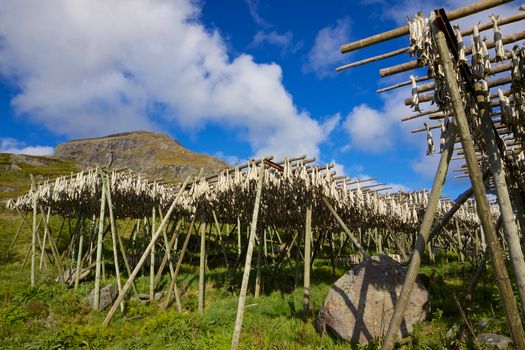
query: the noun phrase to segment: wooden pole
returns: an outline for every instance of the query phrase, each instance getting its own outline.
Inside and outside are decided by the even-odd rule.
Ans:
[[[195,216],[194,216],[188,228],[188,230],[179,255],[176,267],[175,268],[174,275],[167,290],[165,298],[161,305],[161,309],[164,310],[169,306],[171,299],[171,295],[173,290],[178,294],[176,290],[177,287],[176,282],[177,277],[180,270],[189,241],[195,221]]]
[[[120,293],[122,291],[122,287],[120,273],[120,269],[118,255],[117,238],[116,225],[114,220],[112,200],[111,193],[110,182],[108,176],[103,177],[103,184],[106,188],[106,198],[107,202],[110,221],[111,228],[112,246],[116,277],[117,281],[118,292]],[[121,302],[120,305],[121,312],[125,311],[124,310],[124,302]],[[77,270],[77,277],[80,271]]]
[[[205,294],[205,275],[206,253],[206,223],[202,221],[201,226],[201,231],[200,250],[199,279],[198,302],[198,312],[202,315],[204,310]]]
[[[341,53],[347,53],[353,51],[379,43],[400,37],[409,34],[408,26],[404,26],[357,41],[343,45],[340,48]],[[448,18],[451,20],[459,19],[475,13],[480,12],[509,2],[513,0],[482,0],[470,5],[457,9],[448,12]]]
[[[257,246],[257,268],[255,284],[254,297],[255,299],[259,298],[260,294],[261,286],[261,279],[262,275],[261,270],[262,266],[261,266],[263,250],[264,249],[263,244],[263,242],[261,242],[261,238],[259,238]]]
[[[249,238],[243,275],[239,297],[238,309],[232,339],[231,349],[236,350],[238,347],[240,338],[240,334],[243,320],[246,295],[247,291],[251,267],[251,263],[256,232],[259,211],[265,172],[264,162],[261,161],[260,168],[258,174],[257,192],[254,205],[254,209],[250,229],[250,236]]]
[[[391,350],[396,340],[399,329],[415,283],[428,237],[429,237],[430,231],[445,180],[453,150],[457,131],[458,130],[454,119],[449,127],[444,148],[440,160],[433,184],[428,205],[425,212],[413,252],[410,258],[410,262],[402,289],[396,303],[382,347],[383,350]]]
[[[83,268],[82,261],[83,247],[84,225],[85,220],[83,216],[82,217],[82,221],[79,233],[79,242],[77,258],[75,281],[74,289],[78,289],[79,284],[80,280],[81,269]]]
[[[44,210],[42,206],[40,207],[41,213],[41,214],[44,218],[44,227],[46,232],[48,233],[49,241],[54,258],[55,263],[59,276],[59,282],[65,284],[64,275],[64,270],[62,264],[62,260],[58,251],[58,249],[55,242],[54,241],[51,230],[50,231],[49,221],[50,209],[48,210],[47,219],[45,216]]]
[[[368,259],[369,255],[359,242],[357,240],[351,232],[344,222],[337,213],[333,207],[325,196],[323,196],[322,199],[324,203],[329,210],[340,225],[341,227],[350,238],[354,244],[363,255]]]
[[[311,251],[312,229],[312,205],[309,203],[306,208],[305,232],[304,249],[304,265],[303,288],[303,317],[305,320],[308,318],[310,310],[310,283]]]
[[[238,257],[240,257],[242,252],[241,251],[242,244],[241,239],[241,230],[240,219],[238,215],[237,218],[237,247]]]
[[[173,279],[174,272],[174,268],[172,260],[171,252],[174,248],[176,251],[176,244],[178,236],[178,233],[182,220],[179,220],[176,225],[172,225],[172,229],[170,233],[171,238],[168,242],[168,237],[166,229],[163,230],[163,236],[165,244],[165,252],[159,268],[156,275],[154,283],[155,288],[157,287],[162,277],[163,272],[166,264],[168,263],[171,276]],[[162,213],[160,206],[159,208],[159,214],[162,218],[164,217]]]
[[[217,218],[216,214],[214,210],[212,210],[212,212],[217,233],[219,241],[220,248],[224,258],[226,268],[229,269],[228,257],[227,256],[226,250],[223,243],[222,238],[222,231]]]
[[[174,244],[176,250],[176,243],[178,236],[178,232],[179,226],[182,222],[180,219],[175,226],[173,223],[174,228],[172,231],[172,239],[168,242],[167,232],[166,231],[166,227],[163,231],[164,240],[166,249],[166,253],[161,264],[161,267],[157,273],[157,277],[155,279],[155,287],[157,286],[158,282],[157,278],[160,274],[161,277],[162,269],[166,262],[164,261],[168,261],[169,269],[171,278],[174,279],[175,275],[175,271],[171,257],[171,250]],[[176,283],[174,287],[176,307],[178,312],[181,312],[182,310],[178,289]],[[159,214],[163,217],[160,207],[159,208]]]
[[[476,99],[481,120],[481,126],[487,150],[493,180],[495,184],[504,230],[512,265],[514,270],[522,307],[522,311],[525,315],[525,262],[519,239],[518,230],[515,220],[511,201],[506,180],[505,168],[500,151],[497,146],[496,134],[490,116],[491,110],[487,96],[485,95],[482,83],[478,82],[474,84],[476,93]]]
[[[97,310],[99,309],[100,294],[100,283],[102,262],[103,238],[104,224],[105,212],[106,196],[105,194],[106,190],[103,179],[102,173],[99,169],[99,175],[101,179],[102,185],[102,190],[100,211],[99,224],[98,237],[97,241],[96,262],[95,278],[94,295],[94,309]]]
[[[18,239],[19,234],[24,224],[24,220],[21,220],[20,224],[12,241],[8,251],[10,252],[13,248],[16,243],[16,242]],[[21,216],[20,212],[19,213]]]
[[[150,282],[149,291],[150,301],[154,301],[155,287],[155,283],[154,285],[155,279],[155,245],[153,245],[151,250],[150,257]],[[153,238],[155,232],[156,220],[156,209],[157,208],[153,207],[152,212],[152,228],[151,237]]]
[[[466,161],[471,180],[476,202],[479,216],[491,256],[495,274],[503,305],[507,321],[515,346],[520,349],[525,349],[525,336],[511,286],[509,277],[506,268],[500,244],[497,238],[493,221],[492,221],[488,202],[485,193],[485,188],[477,161],[472,139],[469,129],[464,107],[458,85],[457,75],[454,69],[448,46],[444,34],[435,22],[434,24],[435,42],[438,49],[444,71],[445,81],[449,89],[452,106],[457,124]]]
[[[31,188],[33,193],[33,219],[32,228],[31,255],[31,286],[34,287],[35,285],[35,278],[36,256],[36,241],[37,229],[36,225],[37,209],[37,199],[35,182],[34,178],[32,174],[30,174],[32,184]]]
[[[49,227],[45,226],[44,231],[44,236],[42,242],[42,247],[40,261],[39,270],[42,270],[42,267],[44,260],[46,245],[47,236],[48,232],[48,228]],[[46,215],[43,210],[43,208],[41,208],[41,212],[42,218]],[[48,210],[47,216],[47,220],[49,220],[50,212],[50,207]]]
[[[141,258],[126,282],[109,312],[108,313],[102,324],[103,327],[107,327],[113,316],[118,306],[123,300],[127,292],[148,256],[152,247],[155,243],[157,238],[162,232],[162,230],[168,221],[181,195],[184,191],[190,177],[188,176],[182,186],[176,197],[172,203],[169,209],[152,239],[149,244],[146,248]]]
[[[125,248],[122,239],[119,234],[120,233],[116,232],[117,239],[118,241],[119,249],[123,258],[124,263],[128,276],[131,276],[132,271],[131,270],[128,258],[127,257]],[[132,284],[132,288],[135,295],[136,296],[138,297],[138,292],[136,288],[134,281]]]

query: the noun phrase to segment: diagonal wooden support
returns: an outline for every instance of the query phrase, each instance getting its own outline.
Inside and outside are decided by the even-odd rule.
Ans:
[[[164,227],[168,221],[175,207],[178,202],[181,195],[183,193],[190,178],[189,176],[185,181],[165,216],[144,252],[141,258],[132,273],[129,277],[107,315],[102,324],[103,327],[107,327],[113,316],[118,306],[123,300],[127,292],[146,260],[151,250],[157,239],[160,235]]]
[[[51,228],[50,230],[49,222],[50,210],[48,210],[47,217],[44,217],[44,228],[48,235],[50,244],[54,258],[55,263],[59,276],[59,281],[63,284],[65,283],[64,276],[64,271],[61,258],[57,247],[52,235]],[[41,206],[40,208],[42,216],[45,216],[44,208]]]
[[[194,228],[195,220],[196,216],[194,216],[188,228],[188,230],[180,252],[172,279],[168,288],[166,292],[165,298],[163,302],[160,306],[162,310],[166,310],[169,305],[171,301],[171,297],[172,291],[175,291],[176,297],[178,299],[178,294],[176,280],[181,267],[188,244],[191,236],[192,230]],[[181,302],[177,302],[179,306]]]
[[[513,267],[522,307],[522,311],[525,315],[525,262],[519,239],[518,230],[515,220],[511,201],[506,179],[505,166],[497,143],[498,139],[490,116],[491,110],[489,100],[485,93],[482,82],[474,83],[474,88],[476,92],[476,99],[481,120],[481,125],[486,147],[493,179],[495,184],[500,211],[511,261]]]
[[[402,289],[396,303],[392,317],[385,338],[382,349],[392,349],[402,322],[404,314],[410,298],[417,276],[421,263],[421,259],[429,237],[431,227],[434,220],[437,207],[440,200],[441,193],[447,174],[450,161],[453,151],[457,131],[456,122],[453,120],[448,130],[445,145],[440,160],[433,184],[429,200],[418,235],[414,250],[411,255],[410,262]]]
[[[264,175],[265,169],[264,162],[261,162],[258,177],[257,190],[250,230],[250,234],[247,251],[240,293],[236,319],[232,338],[231,349],[235,350],[238,348],[244,313],[244,310],[251,268],[251,263],[254,245],[259,211],[263,185],[264,181]]]
[[[95,274],[94,297],[93,306],[95,310],[99,310],[100,292],[100,283],[102,262],[103,248],[103,241],[104,223],[105,215],[106,197],[105,199],[106,188],[104,184],[102,172],[99,168],[98,171],[102,185],[102,189],[100,209],[99,228],[97,239],[96,254],[96,267]]]
[[[105,173],[103,179],[103,184],[106,188],[106,198],[107,202],[110,221],[111,228],[112,246],[114,262],[115,266],[115,270],[117,281],[118,292],[120,293],[122,289],[121,279],[120,274],[120,269],[118,256],[117,245],[117,237],[116,226],[113,213],[113,207],[111,195],[111,190],[109,178]],[[124,304],[125,303],[121,302],[120,307],[122,313],[124,310]],[[77,270],[77,276],[81,275],[80,274],[80,270]]]
[[[366,251],[354,236],[341,218],[337,213],[326,197],[323,196],[322,199],[324,203],[329,210],[340,225],[347,235],[352,241],[354,244],[365,257],[365,258],[369,258],[369,254]]]
[[[501,246],[497,237],[494,224],[491,217],[489,205],[485,193],[485,189],[475,152],[472,137],[470,133],[465,111],[460,92],[456,73],[452,61],[444,31],[446,27],[446,13],[442,10],[436,10],[436,15],[441,21],[434,20],[433,26],[435,43],[438,49],[444,71],[445,81],[450,92],[452,107],[457,123],[459,133],[475,197],[478,212],[490,253],[495,274],[507,321],[515,346],[519,349],[525,349],[525,335],[512,289],[502,252]]]

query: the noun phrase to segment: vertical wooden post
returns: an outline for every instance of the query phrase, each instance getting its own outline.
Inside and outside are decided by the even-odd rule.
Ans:
[[[417,238],[415,246],[410,259],[410,262],[402,289],[396,303],[382,347],[383,350],[392,350],[397,337],[399,329],[415,283],[421,262],[434,218],[448,170],[450,159],[452,155],[456,137],[457,127],[454,118],[449,127],[444,148],[440,160],[433,184],[429,200]]]
[[[236,350],[239,344],[240,334],[243,320],[246,295],[247,291],[251,267],[251,263],[255,238],[262,191],[264,180],[264,175],[265,169],[263,160],[261,160],[258,175],[257,191],[256,195],[252,220],[250,228],[251,228],[248,244],[242,282],[239,297],[239,301],[235,325],[232,340],[231,349]]]
[[[96,257],[95,283],[94,290],[94,309],[99,310],[100,292],[100,287],[101,267],[102,263],[103,235],[104,229],[105,207],[106,200],[105,196],[105,192],[106,192],[102,175],[101,171],[99,169],[99,173],[101,184],[101,189],[102,193],[101,198],[100,215],[99,220]]]
[[[450,92],[453,111],[458,128],[465,157],[475,196],[478,212],[491,256],[495,274],[509,328],[515,345],[518,349],[525,349],[525,336],[511,286],[510,281],[503,257],[500,245],[496,235],[494,224],[492,220],[487,199],[485,193],[485,188],[477,161],[472,139],[469,129],[467,120],[459,89],[456,73],[453,66],[448,46],[444,34],[435,22],[434,24],[435,32],[435,42],[439,52],[444,71],[445,80]]]
[[[150,301],[153,301],[154,299],[155,285],[154,287],[155,277],[155,245],[153,245],[151,250],[150,257],[150,282],[149,291]],[[157,208],[153,207],[152,212],[152,223],[151,236],[153,239],[154,233],[155,235],[156,217],[156,209]]]
[[[31,259],[31,286],[34,287],[35,285],[35,278],[36,256],[36,241],[37,229],[36,225],[37,225],[36,221],[37,213],[37,203],[36,186],[33,175],[30,174],[32,185],[31,187],[33,195],[33,214],[32,233],[31,250],[32,254]]]
[[[498,204],[499,203],[507,245],[515,275],[523,312],[525,315],[525,262],[519,239],[518,230],[515,220],[511,201],[506,180],[505,167],[499,150],[496,143],[496,136],[493,124],[490,116],[491,112],[489,95],[484,91],[482,83],[478,82],[474,84],[476,93],[476,100],[481,118],[481,126],[487,149],[488,157],[493,179],[496,188]]]
[[[85,219],[83,215],[81,220],[82,220],[79,233],[79,242],[77,258],[76,272],[75,277],[75,281],[74,288],[77,289],[79,285],[80,277],[81,272],[83,267],[81,262],[82,262],[83,247],[84,225]]]
[[[300,237],[295,248],[295,264],[294,283],[294,290],[298,287],[300,278],[300,264],[301,260],[300,253]]]
[[[311,251],[312,229],[312,205],[309,203],[306,208],[305,232],[304,249],[304,261],[303,292],[303,316],[305,320],[309,316],[310,304],[310,281]]]
[[[259,237],[257,248],[257,268],[255,286],[254,294],[254,298],[259,298],[261,287],[261,274],[262,276],[261,269],[261,265],[263,249],[263,242],[261,241],[261,237]]]
[[[222,240],[222,231],[217,218],[216,214],[214,210],[212,210],[212,212],[216,229],[218,237],[220,248],[224,258],[226,268],[229,269],[228,257],[226,251],[225,247]],[[211,232],[211,224],[210,226],[210,234]]]
[[[204,311],[205,289],[205,275],[206,253],[206,223],[203,221],[201,224],[201,230],[200,253],[199,276],[198,304],[198,310],[201,315]]]
[[[113,256],[114,260],[118,291],[119,293],[122,291],[122,287],[120,273],[120,269],[118,255],[117,238],[116,225],[114,219],[111,192],[109,177],[106,176],[103,180],[106,188],[106,198],[107,202],[110,221],[112,244]],[[124,302],[121,302],[120,305],[121,312],[125,311],[124,310]]]
[[[459,225],[459,223],[456,219],[455,223],[456,227],[456,235],[458,242],[458,249],[459,253],[458,254],[459,260],[460,262],[464,262],[463,245],[460,228]]]
[[[238,257],[240,257],[242,252],[241,251],[242,244],[241,237],[241,229],[240,218],[241,217],[237,216],[237,245]]]

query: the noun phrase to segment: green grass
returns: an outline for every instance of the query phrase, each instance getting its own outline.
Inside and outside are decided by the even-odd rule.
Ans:
[[[130,298],[124,314],[117,313],[108,328],[100,327],[107,312],[90,311],[84,299],[93,286],[93,281],[85,282],[76,290],[55,283],[53,266],[48,262],[49,269],[37,272],[37,287],[30,288],[29,262],[21,269],[31,235],[30,227],[23,225],[17,244],[9,249],[21,218],[16,213],[0,208],[0,348],[5,349],[187,349],[229,349],[236,314],[241,275],[240,271],[232,278],[224,268],[211,267],[207,275],[206,308],[202,316],[197,311],[197,272],[198,256],[190,252],[185,259],[178,285],[180,290],[185,290],[182,296],[183,312],[178,314],[173,305],[166,311],[160,311],[156,303],[145,304]],[[334,277],[328,261],[317,260],[312,275],[312,313],[306,321],[302,320],[302,288],[293,289],[293,269],[286,270],[275,279],[270,279],[267,272],[263,277],[264,294],[256,300],[250,295],[247,300],[240,348],[247,349],[376,349],[380,346],[374,342],[365,347],[336,342],[328,336],[318,334],[314,327],[315,317],[325,298],[332,283],[346,271],[338,268]],[[434,265],[425,260],[421,270],[429,286],[431,311],[426,321],[415,328],[412,341],[402,349],[450,349],[456,339],[456,333],[448,331],[463,323],[453,295],[461,301],[476,266],[468,262],[459,264],[453,255],[440,254],[441,258]],[[490,269],[484,273],[471,304],[465,311],[471,323],[488,320],[486,327],[474,329],[477,333],[490,331],[508,335],[493,274]],[[30,186],[29,171],[40,178],[50,178],[75,171],[71,163],[51,160],[45,168],[28,164],[18,164],[19,169],[0,171],[0,184],[17,187],[18,192],[0,193],[1,199],[20,194]],[[149,278],[139,277],[136,284],[140,292],[147,293]],[[54,233],[60,230],[62,219],[51,217],[51,226]],[[0,166],[12,164],[11,155],[0,154]],[[65,233],[57,244],[61,250],[67,246]],[[110,252],[106,250],[106,270],[111,271]],[[465,349],[475,348],[469,338],[460,348]],[[166,275],[161,282],[161,290],[169,282]],[[106,249],[111,246],[109,234],[104,242]],[[126,223],[119,221],[119,231],[123,233]],[[190,246],[197,247],[197,237],[193,237]],[[65,225],[75,227],[76,222],[73,218],[70,224],[67,220]],[[116,283],[112,277],[104,283]]]
[[[29,174],[33,174],[38,181],[46,179],[51,179],[66,174],[78,171],[73,162],[60,160],[49,157],[37,156],[23,156],[38,164],[45,164],[43,165],[35,165],[28,162],[18,161],[14,161],[15,154],[0,153],[0,185],[14,187],[15,191],[4,192],[0,191],[0,199],[11,198],[19,196],[27,192],[30,187],[31,183]]]

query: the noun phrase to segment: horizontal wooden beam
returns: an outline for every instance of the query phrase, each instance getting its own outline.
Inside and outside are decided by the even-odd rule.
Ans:
[[[340,50],[343,54],[376,44],[390,40],[409,34],[409,30],[408,26],[404,26],[356,41],[341,46]],[[449,20],[454,20],[458,19],[507,3],[511,2],[513,0],[482,0],[470,5],[450,11],[447,14]]]

